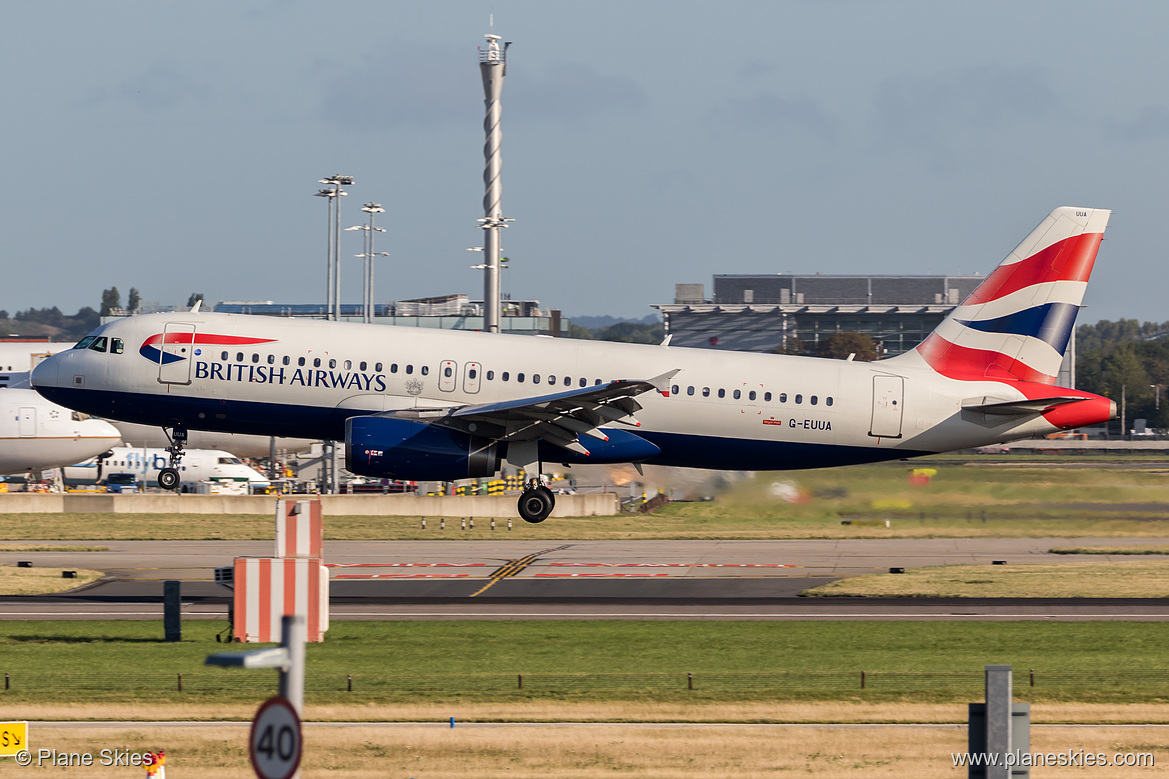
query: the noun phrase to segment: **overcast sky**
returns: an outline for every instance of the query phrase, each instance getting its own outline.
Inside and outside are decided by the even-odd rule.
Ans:
[[[198,290],[211,302],[229,299],[324,302],[327,204],[314,195],[320,177],[341,172],[357,179],[343,203],[342,227],[362,222],[361,204],[373,200],[382,205],[378,301],[463,292],[480,298],[483,282],[466,247],[481,244],[483,103],[477,53],[493,10],[496,32],[512,43],[503,98],[503,209],[515,222],[504,234],[504,291],[577,315],[645,316],[651,303],[671,302],[677,282],[710,282],[715,273],[987,273],[1056,205],[1114,209],[1080,322],[1121,318],[1168,321],[1165,259],[1157,244],[1169,178],[1169,110],[1162,79],[1169,70],[1169,4],[1076,2],[774,2],[612,1],[404,2],[279,0],[202,2],[57,0],[6,3],[0,17],[3,111],[0,235],[6,281],[0,287],[0,308],[98,306],[103,287],[138,288],[145,300],[176,305]],[[343,299],[360,301],[360,234],[344,233]]]

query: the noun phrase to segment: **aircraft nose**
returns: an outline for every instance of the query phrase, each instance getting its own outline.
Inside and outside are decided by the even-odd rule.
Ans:
[[[59,360],[55,357],[49,357],[35,366],[30,376],[31,385],[35,388],[40,387],[54,387],[58,385],[58,371]]]

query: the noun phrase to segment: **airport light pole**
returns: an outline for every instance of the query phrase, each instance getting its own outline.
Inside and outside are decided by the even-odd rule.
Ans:
[[[328,228],[329,232],[327,272],[327,318],[335,321],[339,320],[340,310],[339,214],[340,196],[348,195],[341,187],[354,185],[355,181],[353,177],[336,174],[318,181],[329,186],[316,192],[317,196],[326,198],[329,208]],[[322,461],[324,467],[326,490],[335,495],[339,490],[338,456],[335,442],[326,441]]]
[[[328,228],[329,232],[327,274],[327,312],[329,320],[339,320],[340,308],[340,293],[339,289],[340,279],[339,246],[339,197],[348,195],[341,187],[354,185],[355,181],[352,176],[335,175],[331,177],[320,179],[319,183],[329,185],[328,189],[320,189],[316,195],[327,199],[329,206]]]
[[[363,322],[372,323],[373,319],[374,291],[374,257],[379,256],[390,256],[389,252],[374,252],[374,232],[386,232],[385,228],[374,227],[374,215],[386,211],[380,204],[371,202],[364,205],[361,210],[369,214],[369,223],[365,225],[356,225],[345,229],[349,231],[360,230],[364,231],[364,252],[354,256],[364,258],[365,280],[363,290]]]

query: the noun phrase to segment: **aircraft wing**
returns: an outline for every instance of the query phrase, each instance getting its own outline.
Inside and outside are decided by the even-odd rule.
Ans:
[[[643,408],[634,398],[653,389],[667,395],[670,381],[679,368],[653,378],[644,380],[616,380],[603,384],[539,396],[493,403],[437,408],[417,408],[386,412],[387,416],[447,426],[476,436],[511,442],[543,440],[567,450],[588,455],[588,450],[580,442],[580,435],[605,441],[609,438],[596,428],[606,424],[617,423],[640,427],[634,415]]]

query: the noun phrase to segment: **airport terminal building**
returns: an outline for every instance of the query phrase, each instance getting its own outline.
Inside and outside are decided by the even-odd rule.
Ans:
[[[809,350],[833,333],[854,331],[869,335],[879,346],[882,357],[891,357],[913,349],[964,299],[985,279],[983,275],[920,275],[726,274],[713,276],[713,291],[708,299],[703,284],[677,283],[674,303],[653,305],[662,312],[672,345],[737,351],[784,352],[798,340]],[[1058,380],[1062,386],[1074,386],[1070,366],[1074,353],[1074,336]]]

